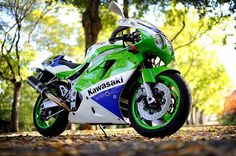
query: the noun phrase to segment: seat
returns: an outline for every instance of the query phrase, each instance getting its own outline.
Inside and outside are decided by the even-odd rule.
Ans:
[[[74,63],[70,61],[65,60],[61,60],[60,59],[59,64],[65,65],[71,68],[72,69],[74,69],[80,65],[81,64]]]

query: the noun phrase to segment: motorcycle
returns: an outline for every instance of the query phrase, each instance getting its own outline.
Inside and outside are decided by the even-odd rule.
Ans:
[[[171,135],[180,129],[185,122],[188,116],[191,104],[191,95],[188,86],[186,82],[178,70],[166,66],[175,59],[173,48],[171,43],[163,33],[155,26],[147,22],[141,20],[129,18],[125,18],[121,8],[116,2],[112,1],[109,5],[109,10],[123,17],[117,22],[119,27],[113,31],[108,41],[92,45],[87,51],[85,60],[82,64],[78,64],[67,56],[63,55],[47,58],[42,64],[45,69],[35,69],[39,77],[29,76],[27,82],[40,94],[38,97],[34,107],[33,116],[34,124],[38,132],[44,136],[56,136],[62,133],[66,128],[68,123],[91,124],[104,125],[117,124],[130,125],[141,135],[147,137],[163,137]],[[125,31],[132,28],[134,32]]]

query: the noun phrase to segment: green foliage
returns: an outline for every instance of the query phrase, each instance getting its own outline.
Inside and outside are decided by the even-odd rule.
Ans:
[[[0,92],[0,121],[9,121],[10,123],[11,119],[11,105],[12,101],[13,89],[12,84],[6,81],[0,81],[0,87],[2,91],[3,92]]]
[[[80,19],[80,15],[77,12],[74,7],[71,6],[59,5],[57,10],[55,10],[49,14],[44,17],[40,22],[38,26],[35,31],[34,35],[32,35],[32,39],[37,44],[36,48],[38,51],[45,52],[49,52],[55,55],[63,54],[71,56],[77,60],[77,61],[81,61],[81,58],[84,58],[84,43],[79,37],[83,33],[81,29]],[[39,16],[40,14],[38,10],[35,10],[32,15],[28,18],[28,22],[33,23],[34,23],[35,17]],[[64,21],[59,17],[63,15],[66,20],[66,17],[75,16],[74,21]]]
[[[236,120],[235,115],[236,117],[236,111],[235,113],[227,114],[223,115],[220,119],[219,122],[224,125],[236,125]]]
[[[34,129],[32,117],[33,111],[33,105],[36,99],[38,94],[30,87],[24,82],[22,89],[21,96],[21,104],[19,110],[20,116],[19,114],[20,122],[20,129],[29,131]],[[13,85],[10,83],[2,83],[1,88],[5,91],[0,94],[0,99],[2,99],[0,102],[0,121],[10,122],[11,120],[11,110],[13,91]],[[0,131],[2,129],[1,125],[0,127]]]
[[[87,1],[81,0],[59,0],[62,2],[66,4],[72,4],[78,8],[83,8],[87,7],[88,3]]]
[[[20,114],[19,119],[20,117],[20,125],[19,125],[21,130],[28,131],[34,130],[33,119],[33,107],[38,95],[34,89],[28,86],[29,85],[25,82],[23,85],[21,95],[21,104],[19,110]]]

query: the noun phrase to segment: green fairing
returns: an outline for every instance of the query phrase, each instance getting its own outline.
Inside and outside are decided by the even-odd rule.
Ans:
[[[181,73],[179,71],[165,66],[160,66],[156,68],[145,68],[142,70],[142,74],[145,82],[156,82],[156,76],[160,74],[161,73],[165,72],[166,71],[172,71],[177,73]]]
[[[56,76],[60,78],[61,79],[65,79],[69,77],[74,74],[75,74],[76,70],[69,70],[71,71],[59,72],[61,73],[56,73]]]
[[[128,71],[133,69],[137,69],[137,68],[142,62],[144,58],[143,57],[141,54],[134,54],[130,52],[128,52],[125,48],[125,50],[118,52],[108,56],[107,59],[108,60],[116,60],[116,61],[112,67],[107,72],[104,76],[103,79],[108,78],[115,75]]]
[[[156,45],[153,37],[147,34],[142,30],[139,30],[139,31],[141,34],[141,42],[138,42],[136,45],[136,46],[141,53],[149,52],[156,56],[157,56],[166,64],[164,65],[168,65],[170,62],[175,60],[174,53],[171,53],[168,49],[167,45],[165,45],[161,48],[163,49],[156,48],[158,47]],[[151,51],[149,50],[152,49]]]
[[[86,63],[85,61],[84,63],[77,67],[77,68],[69,70],[70,71],[67,71],[56,73],[56,76],[60,78],[61,79],[66,79],[78,72]]]
[[[85,62],[76,68],[68,71],[58,73],[55,75],[61,79],[66,79],[71,76],[78,72],[83,66],[84,64],[89,63],[99,54],[100,54],[108,50],[115,49],[119,49],[124,47],[121,45],[107,45],[103,46],[97,49],[95,53],[84,61]]]
[[[76,83],[76,87],[75,87],[77,91],[80,91],[87,88],[92,85],[102,80],[121,73],[134,69],[135,69],[140,65],[143,60],[143,56],[140,54],[134,54],[130,52],[129,52],[125,49],[118,51],[108,55],[102,58],[95,64],[89,69],[81,75],[79,80]],[[114,64],[112,66],[107,72],[104,67],[106,62],[110,60],[116,60]]]
[[[80,91],[96,83],[101,80],[103,75],[104,75],[105,71],[105,69],[101,66],[103,65],[99,66],[96,68],[97,69],[90,72],[89,73],[85,72],[81,75],[79,80],[76,82],[76,86],[75,87],[77,91]]]

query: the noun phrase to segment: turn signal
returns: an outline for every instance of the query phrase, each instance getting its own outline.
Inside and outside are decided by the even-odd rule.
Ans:
[[[134,54],[138,53],[138,50],[136,46],[132,45],[131,44],[128,48],[128,51],[134,53]]]

